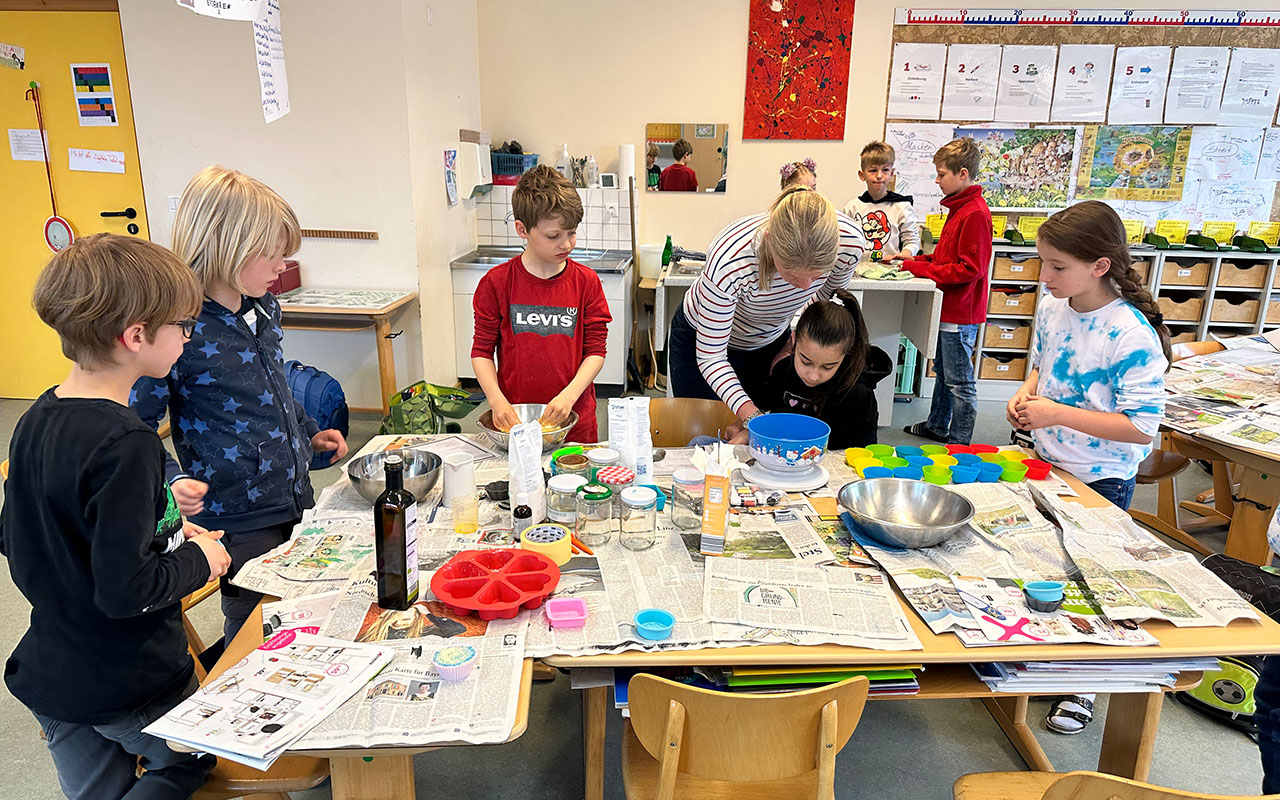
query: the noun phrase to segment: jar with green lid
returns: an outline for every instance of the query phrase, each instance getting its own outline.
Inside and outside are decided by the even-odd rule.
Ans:
[[[587,479],[580,475],[562,473],[552,476],[548,482],[547,505],[547,516],[550,521],[572,528],[577,518],[577,490],[587,483]]]
[[[577,513],[575,523],[575,534],[581,543],[589,547],[593,547],[605,544],[610,540],[613,528],[613,492],[609,487],[598,484],[588,483],[578,488],[576,496],[577,502]]]

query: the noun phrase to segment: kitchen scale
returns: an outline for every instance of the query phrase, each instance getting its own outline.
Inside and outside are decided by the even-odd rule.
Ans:
[[[744,481],[760,487],[792,492],[807,491],[824,487],[829,481],[829,472],[819,463],[815,462],[809,468],[798,471],[782,471],[768,466],[757,460],[753,465],[739,469]]]

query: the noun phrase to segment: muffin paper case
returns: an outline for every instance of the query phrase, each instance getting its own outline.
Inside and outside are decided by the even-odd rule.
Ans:
[[[477,662],[477,652],[471,645],[453,645],[437,651],[433,657],[433,663],[444,680],[454,682],[466,679],[473,671]]]

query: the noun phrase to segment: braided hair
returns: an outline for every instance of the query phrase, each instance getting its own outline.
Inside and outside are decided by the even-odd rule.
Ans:
[[[795,330],[796,342],[803,338],[811,340],[816,344],[823,347],[835,346],[842,350],[844,358],[832,379],[836,391],[843,392],[851,388],[861,374],[868,359],[870,348],[869,334],[858,302],[855,296],[843,289],[838,289],[831,300],[814,302],[802,313]]]
[[[1039,229],[1037,236],[1056,249],[1083,261],[1091,263],[1106,257],[1111,265],[1106,274],[1112,281],[1122,298],[1143,314],[1155,330],[1167,361],[1171,361],[1170,335],[1157,303],[1132,266],[1132,260],[1123,223],[1116,211],[1102,201],[1085,201],[1053,214]]]

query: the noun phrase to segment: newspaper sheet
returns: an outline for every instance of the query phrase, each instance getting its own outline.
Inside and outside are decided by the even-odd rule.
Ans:
[[[814,530],[833,556],[833,560],[829,562],[841,566],[874,566],[875,562],[861,545],[854,540],[841,514],[820,515],[815,512],[806,515],[806,522]]]
[[[1280,456],[1280,417],[1269,414],[1252,414],[1247,416],[1229,419],[1219,424],[1199,430],[1199,435],[1240,448],[1258,450]]]
[[[953,583],[988,641],[1004,644],[1081,643],[1126,646],[1145,646],[1158,644],[1158,640],[1132,622],[1114,622],[1106,618],[1079,584],[1069,581],[1063,605],[1059,610],[1048,613],[1034,612],[1026,606],[1020,582],[1016,580],[953,576]]]
[[[342,641],[288,630],[276,634],[245,658],[144,729],[146,733],[264,770],[284,751],[357,692],[392,659],[390,648]]]
[[[1246,413],[1239,406],[1199,397],[1175,396],[1166,398],[1164,425],[1187,434],[1222,424],[1228,420]]]
[[[1077,571],[1057,529],[1038,510],[1033,500],[997,484],[976,483],[948,487],[973,502],[975,512],[970,527],[993,546],[1009,556],[1006,566],[1000,572],[976,571],[960,568],[961,574],[1038,579],[1062,580],[1075,576]],[[948,550],[945,543],[938,548]]]
[[[762,560],[784,560],[795,559],[810,564],[833,563],[837,558],[807,520],[817,514],[807,502],[802,501],[778,506],[749,508],[737,507],[730,509],[727,520],[723,549],[719,557]]]
[[[1245,408],[1251,408],[1280,401],[1280,389],[1273,373],[1262,374],[1243,368],[1211,364],[1204,364],[1194,367],[1179,362],[1165,377],[1166,390],[1176,395],[1198,397],[1235,404]],[[1245,353],[1266,352],[1253,349],[1237,349],[1230,353]]]
[[[336,602],[343,594],[342,589],[319,594],[302,596],[263,604],[263,613],[264,639],[282,630],[292,630],[315,634],[319,634],[322,624]]]
[[[372,569],[374,564],[374,538],[371,512],[358,517],[349,516],[313,517],[304,520],[295,530],[293,538],[265,554],[244,564],[231,582],[237,586],[253,591],[282,598],[291,598],[341,589],[354,576]]]
[[[376,580],[372,576],[351,581],[322,628],[326,634],[387,645],[395,655],[388,666],[368,685],[307,734],[297,747],[316,749],[465,742],[474,744],[502,742],[510,736],[517,711],[526,627],[523,619],[487,621],[451,613],[434,598],[414,604],[407,611],[383,610],[376,603]],[[479,657],[475,671],[465,680],[453,683],[442,680],[431,659],[439,649],[462,643],[474,647]]]

